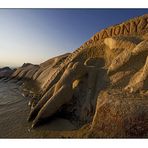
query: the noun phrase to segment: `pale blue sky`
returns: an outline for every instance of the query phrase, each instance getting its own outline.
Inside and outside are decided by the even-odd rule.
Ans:
[[[148,9],[87,9],[0,9],[0,66],[21,66],[24,62],[28,62],[38,64],[52,57],[69,52],[71,52],[76,48],[77,48],[90,38],[93,35],[100,30],[107,27],[121,22],[133,17],[141,15],[148,13]]]

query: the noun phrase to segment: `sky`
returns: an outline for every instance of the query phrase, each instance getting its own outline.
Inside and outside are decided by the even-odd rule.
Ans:
[[[21,66],[24,63],[28,63],[39,64],[47,60],[52,57],[69,52],[73,51],[79,47],[97,32],[104,28],[108,27],[112,25],[120,23],[133,17],[139,16],[148,13],[148,9],[0,9],[0,67],[6,66],[15,67]]]

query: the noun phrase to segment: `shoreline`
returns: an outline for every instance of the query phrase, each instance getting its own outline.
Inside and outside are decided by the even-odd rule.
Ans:
[[[0,103],[1,101],[0,116],[1,120],[0,121],[0,138],[37,138],[50,137],[54,137],[54,134],[58,135],[56,137],[65,131],[70,131],[76,129],[72,123],[66,119],[55,117],[45,124],[37,128],[30,131],[31,123],[30,124],[27,120],[27,117],[29,113],[29,109],[30,111],[28,104],[29,98],[25,97],[22,96],[22,94],[19,83],[18,85],[15,80],[11,80],[7,82],[4,82],[1,78],[0,83]],[[2,95],[5,94],[4,98],[9,98],[9,104],[7,104],[8,102],[2,104],[3,99]],[[6,92],[4,94],[4,89]]]

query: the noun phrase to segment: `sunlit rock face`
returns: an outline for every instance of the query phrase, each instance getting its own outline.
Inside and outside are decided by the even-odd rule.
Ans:
[[[22,79],[26,79],[33,80],[37,81],[40,86],[40,88],[43,88],[45,84],[50,79],[50,75],[51,77],[57,69],[58,67],[69,54],[64,54],[66,55],[63,55],[50,59],[49,60],[44,62],[39,65],[34,65],[30,63],[25,63],[14,72],[11,76],[13,78]]]
[[[38,126],[43,119],[51,118],[56,112],[73,122],[78,128],[89,122],[89,130],[84,130],[85,136],[92,137],[148,137],[148,103],[147,99],[148,95],[148,51],[148,13],[143,16],[137,17],[117,25],[109,27],[95,34],[93,37],[72,53],[53,58],[39,65],[26,64],[15,71],[11,76],[13,78],[27,80],[31,80],[32,82],[36,82],[39,89],[35,93],[40,96],[34,105],[32,105],[28,120],[32,121],[32,127]]]

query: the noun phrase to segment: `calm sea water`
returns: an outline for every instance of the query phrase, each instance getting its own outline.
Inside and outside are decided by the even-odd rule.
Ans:
[[[29,113],[30,107],[29,109],[28,104],[29,98],[26,98],[22,95],[19,83],[14,80],[8,81],[3,81],[1,78],[0,81],[0,138],[29,138],[40,137],[38,138],[44,137],[48,137],[49,134],[50,136],[50,131],[55,131],[60,130],[58,131],[65,130],[71,130],[76,128],[67,120],[59,118],[57,118],[46,124],[39,127],[39,128],[30,131],[31,123],[29,123],[27,122],[27,118]]]
[[[17,84],[15,80],[7,81],[3,81],[1,78],[0,83],[0,137],[20,137],[20,136],[24,137],[27,135],[28,131],[27,131],[28,129],[27,120],[26,120],[29,109],[27,105],[28,99],[23,97],[23,96],[21,93],[20,87],[19,84]]]

